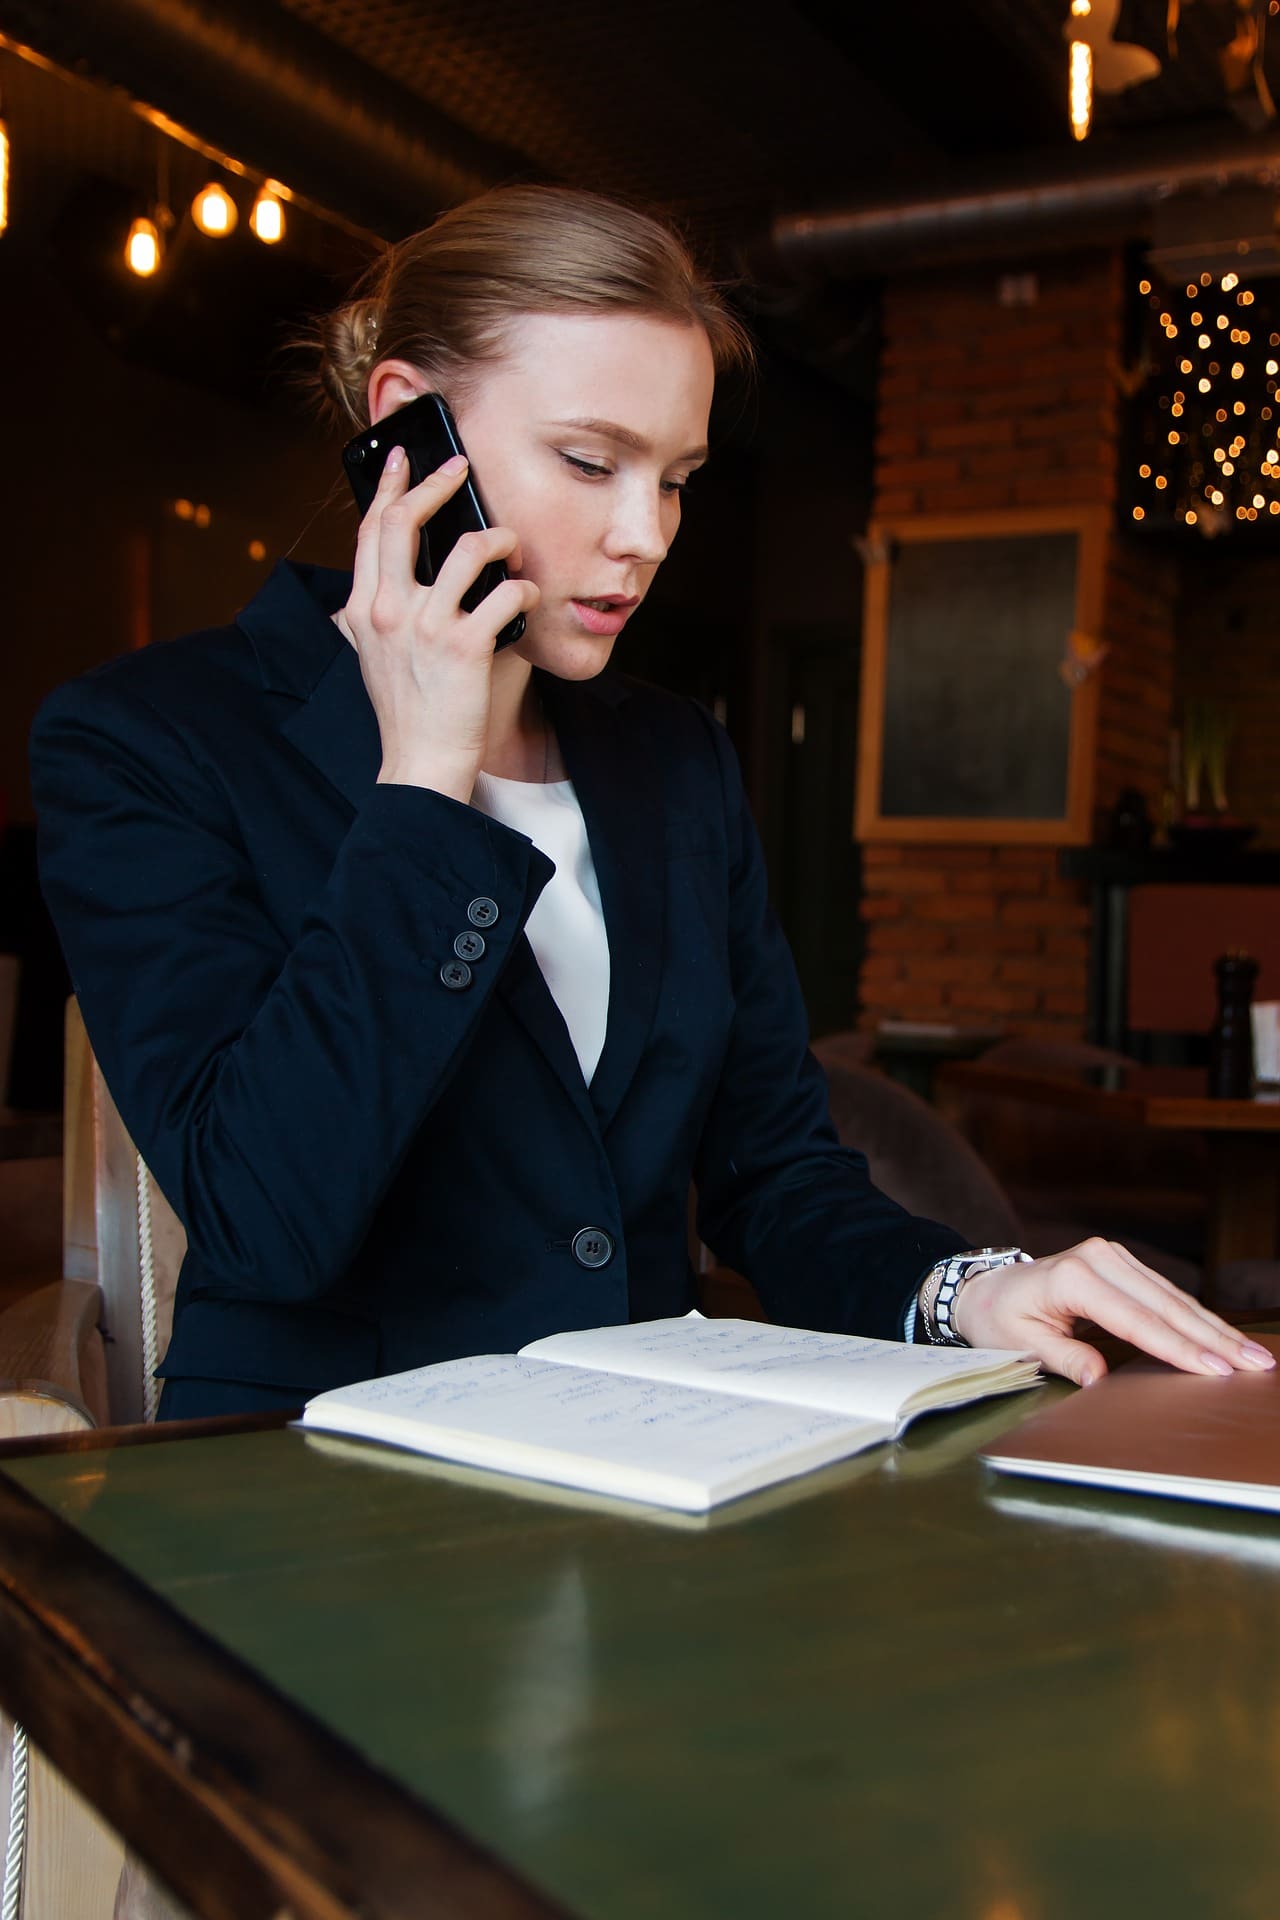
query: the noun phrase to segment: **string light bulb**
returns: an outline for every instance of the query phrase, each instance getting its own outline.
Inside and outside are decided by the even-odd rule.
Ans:
[[[0,233],[4,232],[8,225],[9,202],[10,142],[7,124],[0,116]]]
[[[216,181],[211,181],[202,188],[193,201],[191,210],[194,223],[201,232],[210,237],[225,237],[233,231],[237,223],[238,213],[234,202],[224,188]]]
[[[285,216],[282,202],[271,183],[266,183],[260,189],[254,201],[249,217],[250,228],[260,241],[268,245],[277,244],[285,235]]]
[[[1076,141],[1083,141],[1089,134],[1092,118],[1093,74],[1093,56],[1091,47],[1083,40],[1073,39],[1070,43],[1069,70],[1069,108],[1072,132]]]
[[[163,245],[156,221],[141,215],[133,221],[128,231],[124,252],[125,262],[129,270],[139,278],[150,278],[159,270],[163,255]]]

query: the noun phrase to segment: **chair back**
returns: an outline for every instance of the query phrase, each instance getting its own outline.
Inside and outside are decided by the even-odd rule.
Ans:
[[[865,1153],[875,1185],[909,1211],[955,1228],[974,1246],[1019,1244],[1023,1233],[1017,1213],[1000,1183],[962,1134],[939,1111],[902,1084],[870,1068],[842,1065],[837,1050],[819,1039],[812,1049],[827,1073],[832,1119],[842,1143]]]
[[[68,1278],[96,1280],[101,1290],[109,1410],[113,1425],[154,1419],[160,1392],[154,1373],[171,1333],[174,1295],[186,1242],[185,1231],[135,1149],[91,1051],[77,1003],[72,998],[67,1008],[64,1143],[64,1270]]]

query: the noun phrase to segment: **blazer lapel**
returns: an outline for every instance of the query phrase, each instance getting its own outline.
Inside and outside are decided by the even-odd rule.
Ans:
[[[635,1073],[652,1024],[661,982],[665,913],[665,820],[654,756],[636,730],[623,724],[629,695],[624,684],[609,677],[577,686],[539,674],[537,682],[584,816],[609,940],[610,991],[605,1045],[588,1091],[602,1131],[614,1116]]]
[[[513,947],[497,984],[496,994],[536,1045],[563,1086],[593,1136],[597,1130],[597,1118],[566,1023],[550,991],[527,938],[522,934]]]

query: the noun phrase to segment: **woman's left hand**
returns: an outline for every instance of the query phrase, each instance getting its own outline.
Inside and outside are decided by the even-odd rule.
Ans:
[[[1062,1253],[973,1275],[959,1291],[954,1308],[956,1330],[972,1346],[1034,1351],[1046,1369],[1064,1375],[1080,1385],[1091,1385],[1108,1371],[1097,1349],[1074,1337],[1077,1323],[1085,1320],[1182,1369],[1193,1373],[1227,1375],[1237,1369],[1263,1370],[1275,1365],[1272,1355],[1141,1262],[1118,1243],[1093,1237]]]

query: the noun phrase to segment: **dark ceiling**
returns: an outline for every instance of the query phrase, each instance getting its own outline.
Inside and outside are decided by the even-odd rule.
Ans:
[[[970,163],[1003,159],[1013,172],[1028,153],[1072,156],[1066,109],[1065,0],[776,0],[766,8],[714,0],[584,0],[171,0],[0,0],[0,33],[166,113],[209,144],[381,234],[423,223],[438,206],[488,181],[521,176],[567,181],[675,207],[709,239],[736,245],[763,231],[775,214],[939,186]],[[1239,29],[1241,0],[1182,0],[1175,59],[1168,57],[1169,0],[1122,0],[1115,33],[1161,53],[1159,77],[1098,102],[1091,157],[1161,129],[1197,136],[1232,121],[1218,53]],[[57,114],[56,141],[93,171],[127,157],[82,96],[80,107]],[[41,131],[23,125],[24,83],[8,59],[0,74],[17,151]],[[1280,19],[1261,62],[1280,93]],[[1277,0],[1256,0],[1263,28]]]
[[[1016,182],[1040,172],[1088,177],[1162,142],[1165,155],[1232,141],[1280,156],[1280,129],[1269,124],[1253,74],[1230,97],[1220,54],[1248,19],[1264,30],[1257,71],[1280,95],[1280,22],[1278,0],[1120,0],[1114,33],[1159,55],[1161,73],[1127,92],[1097,97],[1094,133],[1082,148],[1072,141],[1066,110],[1068,0],[776,0],[768,7],[708,0],[285,0],[0,0],[0,94],[13,141],[13,236],[39,240],[97,298],[120,308],[110,325],[143,330],[155,351],[211,303],[186,291],[188,312],[175,312],[176,291],[142,298],[116,278],[94,290],[93,248],[161,191],[180,209],[208,173],[210,151],[252,176],[279,178],[300,198],[271,269],[241,227],[239,282],[223,287],[222,312],[297,309],[351,275],[373,236],[396,236],[483,185],[523,177],[590,186],[675,210],[722,270],[749,269],[769,323],[771,273],[783,291],[772,317],[786,331],[788,272],[767,243],[773,222],[790,215],[958,192],[972,179]],[[805,326],[821,334],[822,269],[808,270]],[[156,134],[158,113],[195,138],[196,151]],[[846,279],[875,271],[855,258],[842,264]],[[193,265],[203,243],[178,229]],[[1096,13],[1112,12],[1117,0],[1092,0]],[[1176,57],[1168,31],[1177,14]]]

